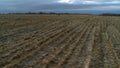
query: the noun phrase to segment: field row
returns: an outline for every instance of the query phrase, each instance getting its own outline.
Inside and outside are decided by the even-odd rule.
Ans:
[[[17,23],[15,24],[11,22],[11,23],[0,24],[1,27],[2,25],[1,31],[4,27],[6,31],[0,32],[1,36],[0,37],[0,68],[120,68],[120,29],[119,29],[117,24],[120,24],[120,22],[116,22],[118,21],[118,17],[104,17],[100,16],[80,15],[40,15],[42,16],[36,15],[29,15],[17,16],[13,15],[13,17],[11,21],[15,20]],[[10,27],[7,28],[8,24],[10,26],[11,24],[12,28]],[[8,19],[8,18],[3,15],[2,17]],[[24,23],[19,23],[21,21],[24,21]],[[31,18],[31,16],[33,20],[29,21]],[[1,21],[5,19],[0,19]],[[16,17],[18,18],[16,20],[15,16]]]

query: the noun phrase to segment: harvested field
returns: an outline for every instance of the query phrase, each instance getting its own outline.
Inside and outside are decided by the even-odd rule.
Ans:
[[[104,16],[84,15],[43,15],[45,14],[40,15],[34,14],[35,15],[29,14],[24,15],[26,14],[16,15],[0,15],[0,68],[120,68],[120,17],[108,16]]]

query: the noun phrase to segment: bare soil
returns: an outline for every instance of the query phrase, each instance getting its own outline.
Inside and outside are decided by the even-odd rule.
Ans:
[[[120,17],[106,16],[82,15],[40,15],[34,14],[36,15],[29,14],[24,15],[26,14],[17,15],[13,14],[15,15],[0,15],[0,68],[120,68]]]

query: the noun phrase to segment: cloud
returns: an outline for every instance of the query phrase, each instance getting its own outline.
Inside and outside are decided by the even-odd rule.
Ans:
[[[60,3],[64,3],[77,4],[120,4],[120,1],[118,0],[59,0],[56,2]]]
[[[94,1],[82,1],[82,4],[100,4],[100,2]]]
[[[106,2],[108,4],[120,4],[120,1],[116,1],[118,0],[114,1]]]
[[[70,4],[74,3],[74,0],[59,0],[56,2],[61,3],[65,3]]]
[[[119,6],[120,8],[120,1],[118,0],[113,0],[115,1],[111,0],[33,0],[35,1],[31,0],[23,0],[25,1],[17,0],[1,0],[0,3],[0,12],[6,13],[11,12],[38,12],[42,11],[47,12],[65,12],[80,13],[99,13],[104,12],[102,13],[107,12],[118,12],[120,10]]]

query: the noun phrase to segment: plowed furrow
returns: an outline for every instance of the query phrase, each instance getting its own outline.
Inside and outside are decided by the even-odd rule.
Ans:
[[[109,37],[109,41],[111,41],[111,43],[116,51],[117,54],[119,59],[120,59],[120,33],[114,26],[110,26],[112,27],[109,27],[108,32],[107,32]],[[112,35],[111,33],[112,31]]]
[[[64,62],[64,59],[66,61],[67,58],[72,52],[75,49],[76,45],[73,46],[72,44],[74,44],[75,41],[74,42],[72,42],[70,44],[68,42],[69,48],[67,48],[65,51],[63,50],[63,51],[61,51],[61,53],[57,56],[55,58],[53,58],[53,60],[50,61],[52,63],[48,63],[48,66],[50,66],[51,67],[53,65],[53,67],[57,67],[60,61],[61,61],[60,66],[62,62]],[[76,36],[73,38],[74,40],[78,39],[79,37],[78,38],[75,37],[78,35],[79,36],[80,35],[81,38],[81,35],[83,35],[84,33],[87,30],[87,27],[85,27],[85,29],[83,29],[84,26],[83,27],[82,26],[80,31],[81,33],[80,34],[78,33],[76,34]],[[63,58],[63,61],[61,61],[62,59]],[[55,62],[53,63],[53,62]],[[82,31],[82,32],[81,31]],[[76,44],[76,43],[75,44]],[[63,57],[64,57],[64,58]],[[45,67],[46,67],[46,66]]]
[[[100,27],[100,23],[99,25],[97,25],[95,37],[95,39],[94,43],[95,41],[93,49],[92,57],[90,65],[90,68],[104,68],[104,56],[103,49],[102,38],[101,34],[102,34]]]
[[[114,59],[118,68],[120,68],[120,60],[118,56],[117,52],[114,47],[111,41],[111,39],[108,40],[110,49],[115,59]]]
[[[113,26],[109,26],[108,29],[108,34],[111,39],[113,44],[116,45],[118,44],[119,46],[120,42],[119,44],[120,38],[120,34],[118,30]]]
[[[93,46],[94,42],[93,44],[94,39],[95,38],[91,39],[91,37],[95,36],[91,34],[93,34],[93,31],[92,31],[94,27],[92,25],[90,32],[90,34],[89,32],[85,43],[86,44],[82,44],[83,46],[81,52],[80,50],[80,54],[78,58],[80,60],[76,63],[78,63],[76,67],[79,68],[83,68],[87,65],[88,67],[91,60],[91,54]],[[90,44],[91,42],[92,44]]]
[[[74,50],[72,55],[70,56],[66,62],[62,67],[63,68],[69,67],[74,68],[74,67],[77,68],[77,65],[79,65],[78,60],[79,62],[79,55],[82,55],[80,54],[82,49],[84,45],[83,45],[85,42],[88,36],[88,33],[89,35],[91,28],[92,30],[92,25],[90,25],[88,30],[86,30],[85,35],[84,33],[82,37],[81,35],[81,38],[78,44],[76,45],[78,45],[75,50]],[[73,65],[74,65],[74,66],[73,67]]]
[[[66,32],[74,28],[67,29],[68,27],[64,28],[68,30],[63,31],[63,30],[58,31],[59,34],[55,34],[51,37],[45,40],[44,40],[45,43],[41,42],[38,44],[38,48],[35,49],[33,49],[33,51],[32,52],[30,52],[28,54],[26,53],[27,55],[24,55],[22,56],[20,55],[21,56],[20,58],[12,60],[11,62],[8,63],[8,65],[6,65],[5,67],[13,67],[14,65],[20,63],[21,61],[35,54],[38,51],[44,46],[50,43],[59,37],[62,36]],[[52,40],[49,39],[52,38]],[[49,40],[48,42],[47,40]],[[15,64],[14,62],[16,62]],[[56,36],[54,37],[54,36]],[[23,57],[21,58],[21,57]],[[13,62],[13,63],[12,63]]]
[[[19,56],[20,57],[19,51],[20,52],[19,48],[17,49],[18,50],[18,53],[19,55],[16,55],[17,54],[16,52],[17,52],[17,51],[15,51],[13,50],[12,52],[9,53],[13,53],[13,55],[10,54],[8,54],[5,57],[2,57],[6,59],[6,57],[8,56],[8,58],[12,58],[11,59],[6,61],[6,63],[9,62],[14,59],[14,57],[18,57]],[[32,47],[31,48],[29,48],[29,50],[28,50],[25,48],[26,49],[21,51],[21,54],[23,54],[24,55],[25,51],[27,51],[28,52],[29,50],[31,50],[31,49],[34,50],[35,47],[37,46],[34,46],[32,45]],[[51,36],[55,36],[56,34],[59,34],[59,32],[64,31],[64,27],[63,30],[62,29],[61,30],[57,30],[58,31],[52,34]],[[47,40],[49,41],[49,38],[46,38],[46,39],[40,41],[43,42]],[[29,43],[25,43],[28,44],[28,47],[29,47]],[[37,45],[40,43],[39,41]],[[11,55],[11,57],[9,57],[9,55]],[[23,49],[23,48],[20,48]],[[37,47],[38,47],[38,46]],[[33,48],[32,47],[33,47]],[[14,56],[15,55],[15,56]],[[4,63],[5,64],[5,63]]]
[[[32,44],[30,41],[32,41],[36,38],[30,38],[30,40],[25,41],[21,43],[15,45],[14,43],[15,46],[14,47],[7,50],[7,52],[10,52],[4,56],[3,57],[11,55],[11,53],[14,53],[22,49],[24,49],[24,48],[29,46],[30,44],[31,43]],[[58,31],[64,28],[62,28],[64,26],[62,26],[59,28],[57,28],[53,30],[47,31],[46,30],[44,34],[46,34],[50,36],[54,34],[55,33],[57,33],[54,31]],[[42,38],[40,39],[39,37],[39,40],[42,40]],[[41,32],[40,34],[42,34]],[[47,36],[46,38],[48,38]],[[50,31],[51,31],[51,32],[50,33]],[[38,40],[38,42],[39,42],[39,41]],[[29,44],[29,42],[30,42],[30,43]],[[19,47],[18,48],[18,46],[19,46]],[[5,53],[4,52],[4,54],[5,54]]]
[[[9,33],[5,34],[3,35],[5,36],[0,37],[0,39],[4,37],[7,37],[12,36],[19,33],[23,33],[25,29],[29,27],[29,28],[33,28],[36,27],[34,26],[39,27],[35,25],[32,25],[25,27],[26,26],[18,28],[16,30],[16,28],[10,31]],[[47,24],[46,25],[44,28],[43,27],[40,29],[43,29],[47,28],[51,26],[57,25],[59,22],[53,22],[55,23]],[[39,25],[41,24],[36,24]],[[21,32],[18,32],[19,31]]]
[[[119,68],[120,66],[118,57],[115,50],[114,49],[109,38],[108,39],[108,34],[106,33],[103,34],[104,40],[104,56],[105,54],[104,59],[104,67],[107,68]]]
[[[92,57],[92,53],[94,44],[94,40],[96,40],[94,38],[96,27],[94,27],[90,35],[90,37],[89,42],[85,45],[88,45],[87,52],[88,53],[85,61],[84,66],[83,68],[89,68],[91,61]]]
[[[1,14],[0,17],[0,68],[120,68],[120,27],[119,29],[120,21],[120,17],[118,16],[104,16],[88,15],[60,14],[10,14]]]
[[[61,60],[58,64],[58,66],[59,68],[63,68],[63,65],[67,65],[64,63],[66,63],[68,58],[73,55],[71,50],[70,54],[68,51],[67,56],[65,56],[65,58]],[[80,43],[81,38],[82,40],[82,36],[83,36],[87,33],[88,29],[88,28],[85,30],[86,31],[82,33],[80,37],[79,35],[79,38],[75,41],[76,42],[72,44],[75,46],[76,44],[76,48],[72,51],[76,51],[75,50]],[[90,27],[88,25],[89,29]],[[87,26],[86,25],[86,27],[87,27]]]
[[[43,29],[36,30],[32,32],[29,32],[29,33],[25,34],[20,37],[26,37],[26,36],[31,38],[33,33],[33,37],[36,33],[39,33],[39,35],[41,35],[41,36],[39,36],[39,38],[42,38],[44,35],[48,36],[47,35],[52,35],[49,33],[53,31],[54,32],[55,30],[60,29],[62,27],[66,26],[65,24],[63,25],[63,24],[57,25],[57,24],[52,25],[50,24],[49,26],[46,25],[47,26],[46,28],[42,28]],[[29,42],[29,40],[32,40],[32,39],[25,40],[23,38],[19,39],[17,37],[18,41],[20,40],[24,40],[23,42],[20,41],[20,42],[18,42],[18,44],[13,44],[13,45],[11,44],[6,45],[5,49],[4,50],[9,52],[9,50],[11,50],[11,49],[16,49],[16,48],[19,48],[18,45],[24,44],[24,43],[28,43]],[[12,45],[11,47],[8,48],[7,46]],[[48,27],[50,28],[48,29]],[[56,26],[55,25],[56,25]]]
[[[9,50],[9,48],[11,49],[11,48],[14,49],[14,47],[18,47],[18,46],[16,46],[16,44],[23,44],[23,43],[29,43],[25,40],[24,42],[21,41],[21,40],[24,40],[24,39],[27,36],[27,37],[29,36],[32,37],[32,34],[34,34],[34,33],[39,32],[39,33],[42,33],[41,35],[43,36],[38,36],[41,37],[44,36],[45,37],[43,33],[45,33],[46,32],[46,30],[53,30],[53,28],[56,28],[57,27],[57,28],[62,25],[61,24],[59,25],[59,22],[55,24],[55,23],[45,24],[45,28],[40,28],[39,24],[36,26],[33,25],[34,27],[30,27],[28,28],[27,26],[26,29],[23,30],[22,29],[16,32],[17,34],[14,34],[9,36],[9,35],[6,35],[7,36],[2,38],[3,39],[6,38],[6,42],[7,42],[7,40],[9,40],[9,42],[8,43],[5,43],[1,41],[4,44],[4,49],[5,51],[4,52],[10,52],[6,50]],[[25,33],[24,32],[19,32],[19,31],[27,31]],[[29,30],[32,30],[32,31],[28,32]],[[65,24],[64,25],[62,24],[63,26],[65,26]],[[11,47],[8,47],[8,46],[11,46]],[[49,29],[48,28],[49,27]],[[19,34],[17,35],[17,34]],[[58,27],[57,27],[58,26]],[[34,35],[33,35],[34,36]],[[26,41],[26,42],[25,42]]]
[[[47,56],[45,55],[43,56],[36,57],[36,59],[35,60],[33,60],[33,62],[31,62],[30,64],[27,64],[28,67],[32,67],[33,65],[36,65],[36,64],[41,64],[42,59],[44,59],[45,62],[44,63],[50,62],[47,59],[53,58],[55,55],[54,55],[54,52],[56,52],[55,54],[57,54],[60,53],[65,46],[62,45],[66,42],[67,43],[68,41],[67,41],[69,37],[71,39],[71,37],[70,36],[73,35],[75,31],[77,31],[79,27],[77,27],[74,30],[71,30],[69,33],[66,34],[64,34],[64,36],[62,37],[62,39],[56,41],[57,43],[54,44],[54,43],[48,45],[48,47],[44,47],[45,48],[45,50],[43,50],[41,52],[43,52],[44,54],[47,54]],[[57,50],[57,51],[54,51],[54,48],[55,48],[55,50]],[[46,52],[46,48],[48,48]],[[58,43],[57,41],[59,41]],[[38,60],[41,60],[41,61]],[[49,47],[49,46],[51,46]],[[50,48],[52,48],[50,49]],[[53,51],[52,51],[53,50]],[[45,52],[44,51],[45,51]],[[52,55],[53,54],[53,55]],[[45,59],[46,59],[46,60]]]

